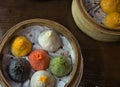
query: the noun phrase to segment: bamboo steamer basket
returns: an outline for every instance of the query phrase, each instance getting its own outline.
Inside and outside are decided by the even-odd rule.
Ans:
[[[11,87],[10,83],[7,81],[4,75],[2,67],[2,59],[3,61],[2,56],[4,55],[3,50],[6,45],[11,38],[13,36],[14,36],[15,33],[25,28],[26,27],[33,25],[35,25],[46,26],[55,30],[63,35],[67,38],[71,45],[75,55],[75,63],[73,67],[73,69],[71,73],[72,73],[72,75],[69,81],[65,86],[66,87],[78,87],[79,84],[82,76],[83,70],[83,60],[82,55],[81,53],[79,44],[73,35],[68,29],[61,25],[56,22],[50,20],[42,19],[29,19],[31,20],[26,20],[17,24],[8,30],[3,37],[0,43],[0,57],[1,55],[0,63],[1,61],[0,65],[1,63],[0,68],[1,66],[0,71],[0,83],[1,83],[3,87]]]
[[[72,13],[74,20],[76,24],[82,32],[83,32],[87,35],[94,39],[99,41],[110,42],[119,41],[120,39],[120,30],[110,29],[104,26],[103,24],[103,20],[106,15],[102,10],[100,7],[100,0],[73,0],[72,5]]]

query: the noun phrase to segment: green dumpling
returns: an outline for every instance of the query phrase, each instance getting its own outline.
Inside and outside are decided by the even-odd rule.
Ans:
[[[71,69],[71,64],[69,60],[67,60],[69,59],[62,56],[58,56],[56,57],[51,58],[51,59],[50,63],[49,68],[51,72],[52,73],[57,76],[60,77],[67,75],[70,71]]]

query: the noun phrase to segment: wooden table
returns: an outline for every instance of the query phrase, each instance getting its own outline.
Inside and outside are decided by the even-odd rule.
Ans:
[[[49,19],[57,22],[63,25],[69,29],[77,39],[80,45],[84,60],[84,70],[82,79],[80,84],[79,87],[120,87],[120,56],[119,58],[120,50],[120,42],[109,43],[101,42],[96,41],[92,39],[79,30],[74,21],[71,12],[71,8],[72,0],[0,0],[0,35],[2,35],[10,28],[17,23],[27,19],[36,18]]]

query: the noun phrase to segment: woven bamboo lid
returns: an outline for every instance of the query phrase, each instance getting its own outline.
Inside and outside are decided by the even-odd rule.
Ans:
[[[6,49],[4,49],[9,42],[16,33],[22,30],[24,31],[24,28],[27,27],[36,25],[45,26],[49,28],[53,29],[61,34],[66,37],[70,44],[71,44],[74,54],[75,62],[73,66],[72,72],[71,73],[71,77],[69,81],[64,87],[77,87],[79,84],[82,76],[83,68],[83,61],[80,49],[80,47],[77,41],[73,35],[69,30],[68,32],[68,29],[61,25],[53,21],[48,20],[44,19],[29,19],[31,20],[27,20],[19,23],[14,26],[7,31],[3,37],[0,44],[0,48],[1,60],[0,59],[1,65],[3,60],[2,56],[4,55],[3,49],[4,50]],[[0,78],[1,83],[3,86],[4,87],[11,87],[11,85],[9,84],[12,84],[8,82],[4,74],[2,65],[1,66]]]
[[[105,12],[104,14],[100,7],[100,0],[73,0],[72,5],[72,14],[75,21],[80,30],[82,31],[89,36],[96,40],[101,41],[109,42],[118,41],[120,40],[120,30],[108,29],[108,28],[104,26],[102,22],[105,16]]]

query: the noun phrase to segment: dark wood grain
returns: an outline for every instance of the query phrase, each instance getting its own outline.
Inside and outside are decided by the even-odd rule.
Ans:
[[[74,21],[71,12],[71,8],[72,0],[0,0],[0,35],[2,35],[10,28],[17,23],[27,19],[36,18],[49,19],[58,22],[68,28],[73,34],[77,39],[79,43],[83,54],[84,62],[84,71],[83,76],[81,82],[79,86],[82,87],[120,87],[120,56],[119,58],[120,50],[120,42],[109,43],[101,42],[96,41],[90,38],[82,32],[79,30]]]

